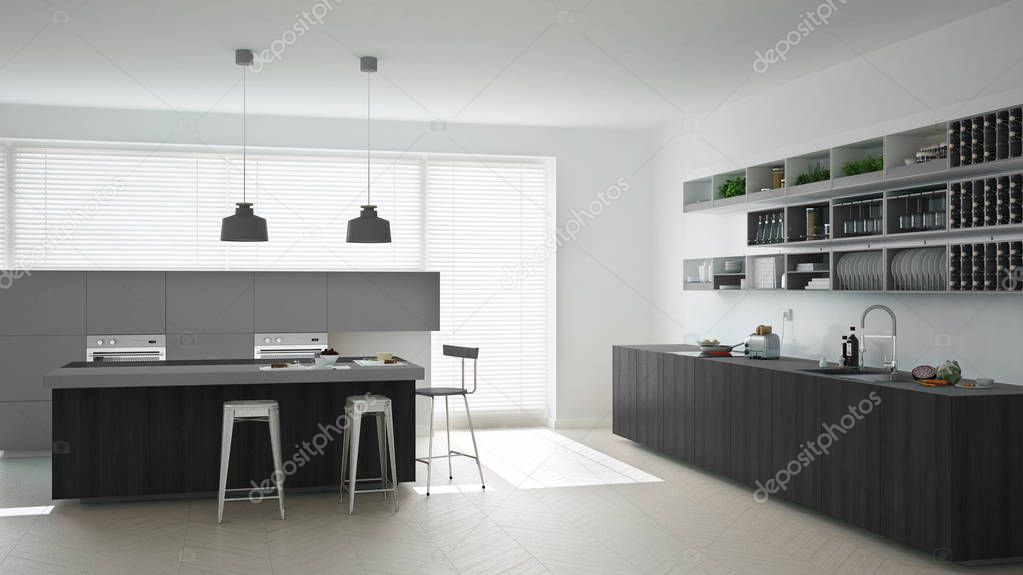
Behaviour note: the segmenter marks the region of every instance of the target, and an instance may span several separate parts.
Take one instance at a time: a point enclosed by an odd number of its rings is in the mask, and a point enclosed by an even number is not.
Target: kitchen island
[[[224,401],[270,398],[279,402],[286,489],[336,489],[340,470],[340,452],[345,398],[369,393],[387,396],[392,400],[398,481],[415,480],[415,381],[425,379],[423,367],[405,362],[393,366],[363,367],[353,363],[354,358],[340,358],[339,369],[307,368],[267,369],[269,361],[252,359],[139,362],[128,364],[72,363],[44,375],[44,386],[52,389],[53,443],[52,483],[54,499],[88,498],[157,497],[216,493],[219,475],[221,425]],[[267,425],[235,425],[228,488],[243,488],[261,484],[273,472]],[[361,442],[362,453],[376,454],[376,426],[364,423]],[[377,457],[362,457],[358,466],[360,477],[379,477]]]
[[[856,382],[840,375],[815,372],[817,362],[791,358],[755,361],[744,357],[720,358],[700,357],[695,346],[673,345],[615,346],[613,350],[613,433],[749,487],[757,502],[775,498],[797,504],[933,554],[938,559],[967,563],[1023,559],[1023,468],[1023,386],[997,384],[989,389],[929,388],[910,382]]]

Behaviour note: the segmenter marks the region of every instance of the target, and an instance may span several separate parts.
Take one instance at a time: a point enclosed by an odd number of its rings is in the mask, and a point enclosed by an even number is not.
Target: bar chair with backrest
[[[432,460],[438,458],[444,458],[448,459],[449,479],[453,479],[451,456],[460,456],[474,459],[477,465],[482,488],[485,489],[485,485],[471,416],[467,399],[467,395],[475,393],[477,386],[478,358],[479,348],[448,345],[443,345],[443,355],[461,359],[461,387],[437,387],[423,388],[415,390],[416,395],[430,398],[430,426],[428,456],[424,458],[417,458],[417,461],[427,465],[427,478],[426,495],[430,496]],[[465,405],[466,415],[474,450],[474,456],[451,449],[449,399],[453,396],[461,396]],[[445,405],[445,418],[447,441],[447,455],[433,456],[433,419],[435,398],[443,397]],[[465,362],[468,359],[473,361],[473,386],[471,391],[466,389],[465,372]]]

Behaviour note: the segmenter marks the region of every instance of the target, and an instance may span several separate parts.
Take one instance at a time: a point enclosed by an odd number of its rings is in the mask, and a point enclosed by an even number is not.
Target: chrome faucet
[[[865,353],[866,341],[867,337],[874,338],[890,338],[892,343],[891,361],[884,361],[883,366],[889,369],[890,374],[893,378],[897,371],[897,355],[896,350],[897,320],[896,315],[892,309],[884,305],[876,304],[868,307],[862,312],[860,327],[863,340],[863,345],[861,345],[861,360],[860,364],[863,365],[863,358]],[[867,336],[864,332],[866,319],[870,312],[876,310],[880,310],[885,312],[891,317],[891,336],[886,336],[881,335]]]

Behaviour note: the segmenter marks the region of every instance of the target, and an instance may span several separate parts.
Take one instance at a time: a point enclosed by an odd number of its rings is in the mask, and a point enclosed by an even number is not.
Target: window
[[[427,269],[441,271],[441,331],[434,334],[431,370],[434,386],[456,385],[461,373],[458,360],[442,356],[443,343],[481,348],[479,390],[472,403],[473,414],[512,416],[545,424],[550,363],[549,345],[552,307],[548,298],[553,278],[553,250],[546,249],[553,229],[553,205],[549,202],[552,166],[545,161],[455,159],[429,160],[427,176]]]
[[[249,155],[247,199],[255,204],[256,214],[268,219],[270,243],[237,244],[218,241],[221,222],[242,199],[241,155],[209,151],[198,152],[40,147],[17,147],[14,155],[15,223],[13,237],[15,264],[21,269],[291,269],[314,270],[422,269],[422,227],[421,160],[380,155],[373,163],[373,197],[382,216],[391,220],[394,243],[380,247],[345,243],[347,220],[356,216],[365,200],[366,166],[364,156],[337,156]]]
[[[361,153],[259,152],[248,154],[248,200],[255,204],[256,213],[268,220],[270,242],[252,244],[219,242],[220,222],[242,198],[241,156],[233,151],[168,147],[13,144],[8,155],[7,203],[0,202],[0,227],[10,266],[20,269],[292,270],[433,270],[441,273],[441,332],[433,334],[432,385],[451,385],[458,376],[458,361],[441,356],[443,343],[481,347],[479,392],[473,401],[473,412],[506,419],[513,415],[545,423],[548,389],[552,381],[553,285],[553,160],[538,158],[475,158],[465,155],[375,154],[372,166],[372,200],[383,217],[391,221],[393,243],[385,245],[346,244],[346,225],[365,201],[366,161]]]

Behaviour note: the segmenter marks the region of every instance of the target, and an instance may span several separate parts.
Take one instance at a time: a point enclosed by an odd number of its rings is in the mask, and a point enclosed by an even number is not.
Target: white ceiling
[[[754,50],[766,51],[797,26],[807,10],[817,10],[825,0],[291,0],[0,0],[0,102],[230,113],[240,110],[240,70],[233,62],[233,50],[242,46],[260,50],[283,38],[289,42],[280,58],[249,78],[249,112],[303,116],[364,117],[366,76],[359,73],[356,55],[378,55],[381,73],[374,77],[374,117],[480,123],[579,126],[649,126],[707,112],[728,101],[741,98],[1004,2],[989,0],[830,0],[837,8],[828,25],[813,32],[792,48],[787,61],[772,65],[765,74],[753,74]],[[285,37],[301,10],[315,9],[326,10],[322,24],[313,24],[300,37]]]

